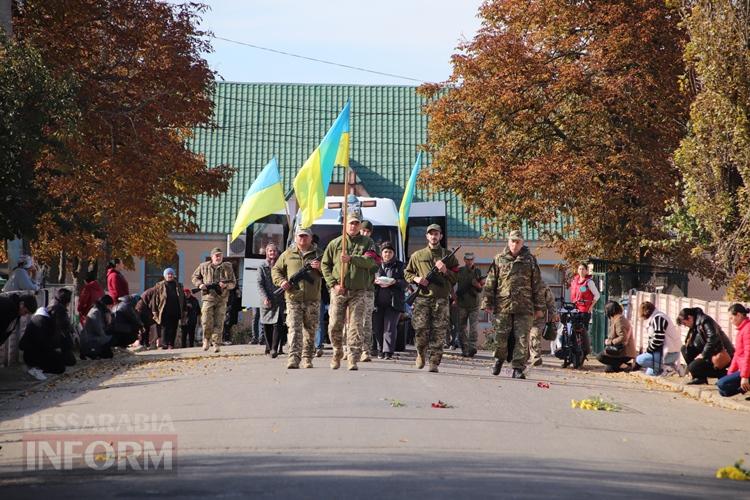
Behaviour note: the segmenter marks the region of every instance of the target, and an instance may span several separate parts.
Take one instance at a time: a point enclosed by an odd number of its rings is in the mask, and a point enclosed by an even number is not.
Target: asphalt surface
[[[703,498],[721,495],[747,496],[748,483],[713,479],[716,469],[750,456],[747,413],[712,407],[621,374],[608,375],[559,369],[559,363],[532,370],[527,381],[489,375],[489,357],[473,360],[445,359],[437,375],[415,369],[411,355],[402,355],[399,360],[362,363],[358,372],[328,369],[330,354],[315,360],[315,369],[285,370],[286,360],[266,358],[256,346],[236,346],[217,356],[172,358],[174,354],[149,353],[93,363],[0,402],[0,484],[3,498],[163,497],[190,498],[456,498],[463,496],[490,498],[579,498],[585,494],[601,498]],[[22,438],[24,433],[129,432],[146,430],[177,434],[178,456],[175,472],[100,472],[80,467],[65,472],[24,470]],[[591,411],[571,408],[571,399],[581,399],[597,395],[620,406],[617,412]],[[181,350],[179,356],[204,356],[200,349]],[[115,425],[102,423],[102,415],[115,419]],[[146,415],[146,427],[138,427],[136,420]],[[432,408],[439,399],[451,408]]]

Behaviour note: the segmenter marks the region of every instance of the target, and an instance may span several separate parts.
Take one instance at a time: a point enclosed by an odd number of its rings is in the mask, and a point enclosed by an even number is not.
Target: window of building
[[[159,281],[163,280],[163,272],[166,268],[170,267],[174,269],[176,274],[177,279],[180,283],[182,276],[179,276],[179,258],[176,254],[173,259],[166,263],[158,263],[146,261],[145,264],[144,290],[152,287]]]

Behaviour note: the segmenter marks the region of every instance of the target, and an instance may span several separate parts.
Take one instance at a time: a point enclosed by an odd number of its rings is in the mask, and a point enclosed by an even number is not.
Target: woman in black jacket
[[[701,308],[685,308],[680,311],[677,320],[678,324],[689,328],[685,343],[681,349],[683,356],[688,364],[688,370],[694,378],[687,384],[694,385],[707,384],[707,378],[720,378],[727,374],[728,361],[724,366],[714,364],[714,357],[726,350],[730,360],[734,353],[734,347],[731,341],[714,319],[704,313]]]
[[[408,286],[404,274],[404,264],[395,258],[395,247],[389,242],[385,242],[380,245],[382,261],[375,275],[375,310],[373,322],[379,358],[392,359],[396,342],[398,321],[401,314],[404,310],[405,291]]]

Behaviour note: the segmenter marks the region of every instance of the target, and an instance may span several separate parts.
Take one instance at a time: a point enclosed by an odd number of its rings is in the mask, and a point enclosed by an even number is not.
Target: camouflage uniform
[[[368,290],[371,286],[372,274],[377,268],[375,245],[373,240],[366,236],[357,234],[353,236],[347,236],[347,252],[352,258],[348,265],[347,273],[343,281],[346,292],[343,296],[334,292],[334,286],[341,283],[341,269],[342,237],[340,236],[330,242],[325,250],[321,263],[321,269],[330,293],[329,326],[329,336],[334,349],[332,367],[338,367],[338,363],[343,357],[343,334],[344,326],[347,322],[347,307],[352,321],[348,321],[347,336],[350,363],[355,365],[361,355],[364,322],[362,318],[367,309]]]
[[[229,290],[235,288],[236,280],[232,266],[228,261],[215,265],[210,261],[199,264],[192,276],[192,283],[197,288],[221,281],[229,282],[220,295],[213,290],[208,293],[202,293],[201,317],[204,339],[208,340],[218,348],[223,330],[229,294]]]
[[[540,319],[534,320],[530,335],[529,349],[530,353],[529,359],[529,363],[533,364],[537,363],[541,364],[541,348],[542,334],[547,322],[553,321],[551,320],[558,312],[553,294],[548,286],[544,284],[544,294],[546,306],[546,317]]]
[[[412,314],[412,322],[415,332],[415,343],[420,358],[425,360],[427,348],[431,351],[429,361],[431,366],[439,366],[443,352],[443,343],[446,333],[451,327],[450,321],[449,300],[451,290],[457,279],[458,262],[455,256],[451,256],[445,263],[448,269],[447,275],[440,274],[438,279],[429,284],[426,290],[421,290],[414,303]],[[425,278],[437,261],[447,256],[450,252],[442,247],[432,248],[428,246],[413,253],[410,258],[405,271],[406,282],[412,283],[417,276]]]
[[[478,282],[481,278],[481,271],[476,267],[471,268],[464,266],[459,269],[457,280],[457,292],[459,331],[459,336],[463,352],[465,354],[471,355],[476,352],[476,345],[478,330],[479,302],[479,297],[480,291],[473,284],[474,280]],[[467,336],[467,321],[469,327]]]
[[[509,335],[513,334],[515,339],[512,363],[513,369],[524,370],[528,357],[528,336],[533,324],[535,311],[545,311],[546,307],[540,270],[536,259],[524,245],[515,258],[507,246],[503,252],[496,255],[491,266],[483,291],[482,309],[492,308],[495,316],[494,324],[497,346],[495,358],[502,361],[507,358]]]
[[[374,309],[375,291],[373,287],[365,291],[365,310],[363,320],[362,349],[361,347],[363,353],[371,351],[373,339],[373,327],[372,322]]]
[[[303,279],[285,292],[286,306],[286,321],[290,338],[288,357],[289,366],[297,367],[301,359],[305,361],[307,367],[311,366],[314,350],[314,339],[319,320],[320,299],[322,274],[318,271],[313,270],[308,272],[308,276],[312,279],[312,283]],[[305,263],[315,260],[320,260],[322,255],[314,243],[307,251],[300,251],[294,243],[280,255],[272,270],[273,283],[278,286],[304,267]]]

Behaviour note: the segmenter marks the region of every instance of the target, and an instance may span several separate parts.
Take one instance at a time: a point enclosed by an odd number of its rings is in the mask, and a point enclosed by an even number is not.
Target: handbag
[[[542,335],[543,338],[550,341],[555,340],[557,336],[557,330],[554,322],[547,322],[544,327]]]
[[[722,370],[729,366],[731,362],[731,358],[726,350],[723,346],[721,351],[711,357],[711,361],[715,369]]]
[[[625,348],[625,343],[615,344],[605,346],[604,350],[606,355],[613,357],[623,357],[624,352]]]

